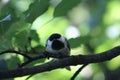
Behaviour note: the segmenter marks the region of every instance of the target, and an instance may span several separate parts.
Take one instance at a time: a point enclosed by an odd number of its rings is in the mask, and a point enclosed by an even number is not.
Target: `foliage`
[[[120,10],[120,1],[118,0],[75,0],[71,1],[67,0],[9,0],[6,2],[4,2],[8,0],[2,0],[0,2],[0,52],[7,50],[15,50],[19,51],[20,50],[26,52],[31,52],[27,55],[34,56],[36,56],[40,54],[40,52],[44,51],[46,39],[47,39],[49,35],[56,32],[61,34],[68,38],[71,46],[71,54],[80,53],[84,54],[101,52],[109,49],[117,45],[120,45],[120,14],[119,16]],[[120,57],[118,57],[110,61],[94,65],[90,65],[87,69],[86,67],[87,73],[84,70],[79,77],[75,80],[100,80],[97,78],[101,77],[102,79],[101,80],[107,79],[109,76],[109,73],[115,73],[117,69],[120,70]],[[63,80],[64,76],[64,80],[68,80],[70,77],[75,71],[77,67],[72,67],[72,71],[70,72],[67,71],[63,69],[55,70],[51,72],[44,73],[36,75],[30,78],[30,80],[37,80],[41,78],[41,80],[51,80],[49,79],[56,80]],[[3,54],[5,55],[0,55],[0,65],[4,63],[4,65],[0,67],[0,71],[3,66],[7,69],[6,66],[10,69],[16,68],[18,63],[20,63],[26,60],[24,57],[18,55],[10,54]],[[42,63],[47,60],[40,60],[42,61],[37,61],[28,66],[36,65]],[[78,33],[74,32],[74,29],[71,30],[67,32],[67,30],[73,27],[78,31]],[[21,78],[17,78],[14,80],[23,80],[27,77],[23,77]],[[75,36],[72,34],[75,34],[79,36]],[[60,76],[56,75],[56,73],[60,75],[62,76]],[[31,51],[34,49],[36,51]],[[86,76],[86,74],[89,74],[89,75]],[[108,73],[108,74],[104,74],[104,73]],[[116,79],[114,80],[118,80],[120,79]]]

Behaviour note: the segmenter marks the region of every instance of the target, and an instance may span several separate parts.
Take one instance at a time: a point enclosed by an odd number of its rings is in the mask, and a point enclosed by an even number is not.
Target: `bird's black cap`
[[[57,33],[52,34],[49,38],[50,41],[53,41],[51,40],[57,39],[61,37],[61,35]]]

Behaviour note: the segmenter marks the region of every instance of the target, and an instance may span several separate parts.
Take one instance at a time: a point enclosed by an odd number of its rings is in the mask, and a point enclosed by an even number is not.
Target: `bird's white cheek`
[[[47,52],[55,54],[59,52],[60,51],[53,50],[51,46],[49,44],[46,48],[46,50]]]
[[[52,43],[49,39],[47,42],[48,47],[49,46],[53,45],[52,44]]]
[[[52,41],[48,40],[47,42],[46,51],[51,53],[55,53],[55,52],[52,48]]]

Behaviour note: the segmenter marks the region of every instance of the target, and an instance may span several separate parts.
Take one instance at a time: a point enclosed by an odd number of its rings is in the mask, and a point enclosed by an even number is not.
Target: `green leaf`
[[[6,61],[8,65],[9,70],[10,69],[14,69],[18,67],[18,63],[22,63],[21,62],[17,55],[10,55],[10,59],[6,59],[8,60]]]
[[[82,1],[80,0],[70,0],[72,1],[66,0],[62,0],[62,2],[57,5],[54,12],[54,17],[66,16],[69,11],[76,6]]]
[[[11,41],[15,28],[14,29],[11,25],[10,27],[11,22],[7,21],[0,23],[0,50],[10,49],[11,47]]]
[[[38,35],[36,31],[37,30],[31,30],[29,35],[32,39],[33,40],[39,43],[39,39],[40,40]]]
[[[2,19],[9,14],[11,9],[10,8],[10,4],[4,5],[4,7],[1,3],[0,8],[0,21]]]
[[[25,31],[24,30],[26,27],[25,26],[29,27],[26,29],[29,30],[28,28],[30,27],[29,24],[27,25],[23,22],[19,21],[19,22],[14,23],[10,26],[1,26],[0,29],[0,50],[2,50],[11,49],[13,45],[12,46],[12,41],[13,37],[21,31]],[[24,35],[23,34],[23,36],[24,36]]]
[[[15,35],[14,40],[14,44],[19,48],[23,50],[24,50],[25,47],[27,47],[28,41],[28,35],[27,31],[23,31]]]
[[[26,16],[26,20],[29,22],[32,22],[38,17],[46,11],[47,11],[47,10],[49,6],[49,0],[35,0],[35,2],[30,5],[32,6],[30,6],[28,11],[25,12]]]
[[[0,25],[0,38],[9,30],[10,26],[8,25],[12,24],[8,21],[4,21],[6,22],[1,22]]]
[[[30,26],[32,25],[25,23],[27,24],[25,24],[20,28],[19,29],[16,33],[15,35],[14,33],[13,41],[14,45],[19,48],[23,50],[25,50],[25,46],[27,48],[29,44],[29,38],[28,40],[30,33],[29,35],[30,31]]]
[[[17,14],[24,12],[27,10],[28,10],[30,3],[31,5],[32,0],[11,0],[8,2],[12,5],[11,6]]]
[[[81,44],[84,44],[90,41],[87,41],[91,38],[88,36],[80,36],[82,37],[78,37],[73,39],[74,38],[70,39],[69,40],[69,41],[71,48],[75,48],[81,46]]]

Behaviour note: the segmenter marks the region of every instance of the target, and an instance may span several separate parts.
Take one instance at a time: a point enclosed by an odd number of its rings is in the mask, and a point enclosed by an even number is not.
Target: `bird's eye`
[[[62,36],[59,34],[52,34],[49,38],[50,41],[53,41],[54,39],[58,39]]]

